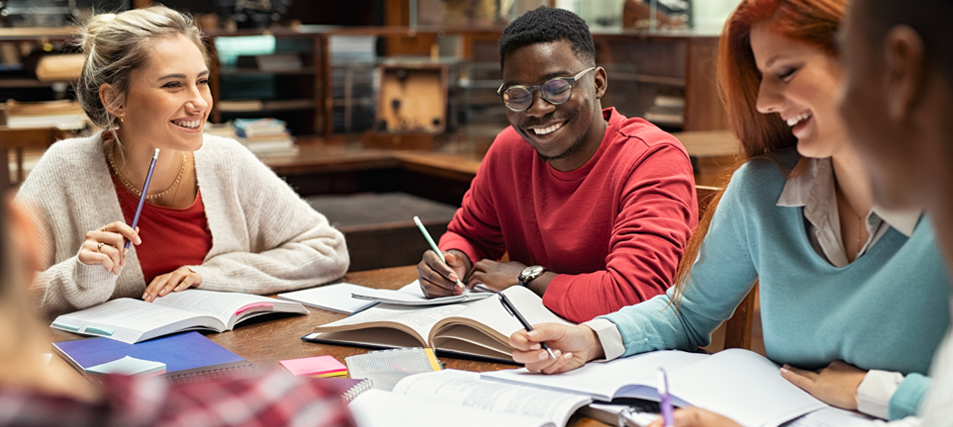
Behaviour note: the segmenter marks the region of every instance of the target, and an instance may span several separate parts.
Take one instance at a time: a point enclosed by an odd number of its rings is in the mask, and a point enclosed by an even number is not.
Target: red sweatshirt
[[[685,245],[697,223],[697,207],[691,163],[686,151],[676,138],[640,118],[629,119],[610,108],[602,111],[609,124],[600,148],[584,166],[569,172],[557,171],[537,156],[535,150],[510,127],[501,132],[491,146],[458,210],[440,241],[441,250],[458,249],[467,254],[474,263],[484,258],[498,259],[507,252],[511,260],[530,265],[541,265],[557,274],[543,296],[544,305],[570,321],[581,322],[654,297],[669,288]]]

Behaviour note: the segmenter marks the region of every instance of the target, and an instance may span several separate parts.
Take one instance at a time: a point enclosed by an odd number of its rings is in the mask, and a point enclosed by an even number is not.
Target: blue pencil
[[[147,174],[140,196],[135,214],[131,226],[134,231],[137,226],[144,203],[146,199],[146,195],[148,190],[160,150],[156,148],[149,168]],[[130,247],[131,241],[127,239],[124,250],[127,251]]]

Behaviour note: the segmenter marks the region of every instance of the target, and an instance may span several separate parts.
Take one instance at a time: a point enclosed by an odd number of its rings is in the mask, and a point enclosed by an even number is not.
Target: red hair
[[[742,147],[733,171],[749,160],[796,145],[797,140],[778,114],[761,114],[756,107],[761,79],[750,44],[751,29],[757,24],[767,23],[771,31],[783,37],[815,46],[833,56],[837,55],[835,36],[839,23],[846,10],[847,0],[743,0],[727,21],[722,31],[717,61],[717,77],[719,93],[727,113],[728,124]],[[707,233],[713,214],[722,195],[723,190],[714,197],[698,225],[684,252],[675,277],[675,307],[685,291],[685,284],[704,238]],[[806,163],[802,162],[786,175],[799,172]]]

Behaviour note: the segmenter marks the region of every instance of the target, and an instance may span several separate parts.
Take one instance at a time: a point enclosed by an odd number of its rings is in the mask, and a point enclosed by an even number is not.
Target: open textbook
[[[413,375],[399,381],[393,391],[370,390],[359,395],[349,406],[357,424],[366,427],[393,426],[398,419],[400,424],[422,427],[467,426],[518,426],[522,427],[543,426],[563,427],[574,412],[591,401],[589,397],[581,394],[561,392],[481,379],[478,373],[453,370],[445,370]]]
[[[530,373],[524,369],[509,370],[483,373],[482,377],[538,387],[583,393],[598,401],[608,402],[615,398],[639,398],[658,401],[659,397],[656,391],[656,371],[663,366],[668,372],[669,393],[675,406],[695,406],[722,414],[747,427],[768,427],[777,426],[808,413],[829,407],[827,405],[784,379],[779,373],[779,366],[759,354],[744,349],[729,349],[711,355],[676,351],[658,351],[617,359],[607,363],[589,363],[579,369],[557,375],[545,375]]]
[[[53,328],[81,334],[107,337],[128,343],[134,343],[181,331],[201,329],[207,329],[219,332],[230,330],[238,323],[250,318],[266,314],[280,312],[285,313],[308,314],[307,308],[296,302],[282,301],[272,298],[249,294],[188,289],[158,298],[152,303],[130,298],[120,298],[89,308],[58,316],[52,323]]]
[[[487,358],[512,363],[511,348],[508,344],[508,337],[523,326],[505,310],[498,297],[494,297],[468,302],[428,307],[396,305],[382,303],[343,319],[315,327],[314,332],[302,338],[307,341],[324,342],[379,348],[431,347],[443,353]],[[541,298],[525,287],[513,286],[503,291],[511,301],[531,324],[546,322],[570,323],[559,317],[544,307]]]

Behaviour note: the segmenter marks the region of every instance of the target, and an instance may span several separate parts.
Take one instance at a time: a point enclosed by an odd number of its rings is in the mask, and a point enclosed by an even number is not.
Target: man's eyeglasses
[[[503,100],[506,107],[515,112],[523,112],[533,104],[533,92],[539,89],[543,99],[554,105],[559,105],[566,102],[571,98],[573,85],[578,79],[588,72],[593,70],[597,67],[590,67],[580,72],[572,77],[560,77],[554,78],[540,85],[533,86],[515,85],[504,88],[505,83],[498,89],[497,93]]]

